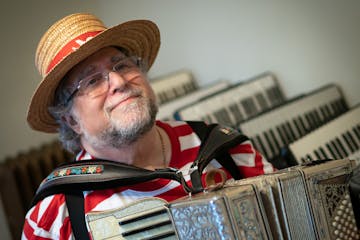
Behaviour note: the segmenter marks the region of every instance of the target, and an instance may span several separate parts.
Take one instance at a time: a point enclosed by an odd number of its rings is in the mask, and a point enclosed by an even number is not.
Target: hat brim
[[[140,57],[146,61],[149,69],[155,60],[160,46],[160,34],[156,24],[148,20],[134,20],[117,25],[104,31],[82,45],[75,51],[70,54],[58,63],[43,79],[38,86],[31,100],[28,110],[27,120],[30,126],[35,130],[49,133],[53,133],[57,132],[59,126],[49,112],[48,109],[53,103],[56,89],[60,82],[67,73],[71,69],[80,62],[88,57],[100,49],[109,46],[118,46],[124,48],[132,54]]]

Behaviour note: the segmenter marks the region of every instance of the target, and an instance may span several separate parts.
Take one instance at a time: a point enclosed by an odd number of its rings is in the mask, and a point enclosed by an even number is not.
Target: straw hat
[[[140,57],[148,63],[148,69],[153,64],[160,46],[160,33],[155,23],[147,20],[135,20],[126,22],[110,28],[106,28],[101,21],[95,15],[84,13],[78,13],[67,16],[53,24],[43,36],[40,41],[36,52],[35,61],[35,65],[43,78],[37,88],[32,98],[28,111],[27,120],[29,124],[33,129],[45,132],[52,133],[57,132],[58,125],[48,111],[48,107],[52,105],[56,88],[65,74],[77,64],[101,48],[108,46],[119,46],[124,48],[130,53]]]

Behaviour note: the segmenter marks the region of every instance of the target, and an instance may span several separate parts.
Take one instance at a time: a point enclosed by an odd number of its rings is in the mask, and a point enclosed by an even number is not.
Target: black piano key
[[[254,143],[256,143],[257,147],[257,148],[263,155],[267,157],[267,154],[266,149],[259,135],[257,135],[253,138],[255,139]]]
[[[341,141],[337,136],[335,139],[335,141],[337,144],[339,148],[339,152],[340,151],[343,158],[349,155],[350,154],[345,147]]]
[[[333,119],[333,115],[331,110],[329,106],[330,105],[325,104],[327,105],[324,105],[324,108],[327,114],[328,118],[327,117],[326,122],[331,121],[329,120]]]
[[[352,133],[353,132],[347,131],[349,138],[353,144],[356,150],[359,149],[359,145],[356,140]]]
[[[261,110],[262,111],[266,110],[268,107],[269,109],[269,107],[263,94],[261,93],[259,93],[255,95],[255,97],[260,106]]]
[[[305,129],[304,128],[299,119],[299,117],[295,117],[293,120],[294,124],[297,129],[299,133],[299,135],[300,137],[305,135],[306,133]]]
[[[328,144],[330,143],[326,143],[325,145],[328,150],[332,156],[330,156],[334,159],[337,159],[337,157],[334,152],[333,148]]]
[[[318,152],[319,151],[315,149],[313,152],[314,152],[314,154],[318,160],[323,159],[322,155]]]
[[[342,138],[343,138],[345,142],[347,147],[349,148],[350,152],[351,153],[352,153],[356,150],[354,145],[353,144],[351,138],[349,136],[349,132],[344,132],[346,133],[342,133]]]
[[[338,98],[340,99],[335,100],[335,103],[337,107],[338,115],[340,115],[346,112],[347,110],[346,104],[343,98]]]
[[[168,102],[169,100],[169,98],[166,92],[162,92],[163,100],[163,102]]]
[[[284,134],[281,129],[280,126],[276,126],[276,128],[277,132],[280,137],[280,138],[282,142],[284,147],[287,143],[287,140],[285,136],[284,135]]]
[[[309,112],[308,112],[304,114],[305,118],[305,119],[308,124],[308,129],[307,127],[308,132],[312,131],[315,127],[314,128],[314,124]]]
[[[297,139],[296,135],[294,131],[294,129],[292,129],[292,127],[289,121],[287,121],[285,122],[286,128],[287,128],[291,138],[291,142],[295,141]]]
[[[292,129],[295,135],[296,140],[300,138],[301,138],[302,134],[299,130],[297,126],[296,127],[295,123],[294,119],[293,119],[289,122]]]
[[[342,156],[338,146],[337,147],[337,143],[333,140],[330,140],[330,145],[331,145],[333,149],[337,159],[340,159],[344,157]]]
[[[352,129],[356,136],[359,142],[360,142],[360,125],[357,125],[352,128]]]
[[[286,127],[284,123],[283,122],[280,126],[280,128],[282,131],[285,141],[284,144],[285,142],[285,146],[286,145],[291,142],[291,140],[288,133],[287,134],[287,130]]]
[[[236,124],[244,120],[244,117],[237,105],[238,104],[234,103],[230,105],[229,108],[235,119],[236,123]]]
[[[312,157],[308,154],[306,154],[306,161],[309,162],[313,161]]]
[[[274,88],[270,88],[266,89],[266,94],[272,106],[276,105],[278,102],[278,100],[275,91],[274,93]]]
[[[318,125],[315,118],[313,114],[313,111],[309,111],[308,114],[309,118],[312,123],[312,129],[316,129],[318,126]]]
[[[277,105],[281,103],[285,100],[285,98],[282,93],[282,92],[278,86],[275,86],[266,90],[268,96],[271,101],[272,105],[273,106]]]
[[[244,99],[241,101],[241,105],[242,105],[247,115],[248,116],[252,116],[256,114],[257,112],[258,114],[258,110],[255,104],[253,99],[251,97],[247,97],[249,98]]]
[[[292,137],[288,128],[286,124],[286,122],[282,123],[284,124],[281,124],[282,127],[286,137],[288,141],[287,143],[291,143],[293,141],[292,138]]]
[[[346,102],[344,98],[340,98],[342,99],[339,99],[339,105],[341,109],[342,113],[344,113],[348,111],[349,109]]]
[[[340,99],[336,99],[338,100],[334,100],[333,105],[334,103],[334,106],[336,109],[337,116],[341,115],[343,111],[342,110],[341,106],[339,104]]]
[[[338,112],[336,104],[335,104],[333,100],[331,103],[330,101],[330,105],[332,112],[332,118],[335,118],[338,114]]]
[[[276,149],[275,154],[278,154],[279,150],[283,145],[280,145],[280,143],[278,141],[277,137],[276,137],[274,132],[273,129],[270,129],[269,132],[274,142],[275,146],[275,147],[277,150]]]
[[[314,110],[313,113],[314,117],[318,127],[321,127],[319,126],[323,125],[323,123],[320,116],[318,111],[316,110]]]
[[[329,117],[328,113],[325,109],[325,106],[323,105],[319,107],[321,114],[321,119],[323,124],[327,122],[330,117]]]
[[[310,118],[312,119],[313,125],[313,129],[315,129],[319,127],[320,125],[320,124],[317,120],[314,113],[314,110],[313,110],[309,112]]]
[[[173,96],[171,98],[173,99],[182,95],[182,93],[181,88],[174,88],[172,89],[173,93]]]
[[[273,155],[272,157],[272,152],[271,150],[268,142],[264,135],[264,133],[263,131],[260,135],[260,140],[261,138],[265,151],[266,156],[265,154],[265,156],[269,159],[272,159]]]
[[[197,89],[198,88],[195,82],[196,81],[190,81],[187,85],[186,83],[187,88],[185,89],[187,89],[186,93],[192,92],[193,91]]]
[[[299,116],[298,118],[300,125],[301,125],[304,132],[304,136],[305,135],[309,132],[309,130],[305,122],[302,117],[303,116]]]
[[[322,154],[324,158],[325,159],[329,159],[330,158],[327,154],[325,150],[324,151],[323,147],[319,147],[319,150]]]
[[[273,139],[271,139],[270,134],[265,131],[264,133],[263,133],[266,140],[267,144],[269,147],[269,157],[272,158],[274,157],[276,150],[275,145],[274,147]]]

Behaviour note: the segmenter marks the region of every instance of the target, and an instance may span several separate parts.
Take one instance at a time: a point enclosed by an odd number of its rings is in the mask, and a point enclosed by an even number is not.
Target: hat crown
[[[76,13],[65,17],[52,25],[42,37],[38,45],[35,56],[35,64],[42,77],[46,76],[48,72],[52,70],[59,62],[72,52],[73,52],[85,42],[89,39],[106,29],[102,21],[92,14],[84,13]]]

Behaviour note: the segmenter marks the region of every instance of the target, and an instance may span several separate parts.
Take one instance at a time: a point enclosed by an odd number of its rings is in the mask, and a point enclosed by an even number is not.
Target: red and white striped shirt
[[[158,197],[170,201],[174,200],[187,195],[180,184],[174,180],[158,179],[153,181],[124,187],[120,187],[112,189],[91,191],[84,192],[84,199],[85,213],[96,211],[108,210],[124,206],[136,200],[147,197]],[[73,236],[64,194],[57,194],[45,198],[29,210],[25,218],[22,239],[72,239]],[[190,182],[190,177],[188,173],[190,166],[196,157],[201,143],[199,138],[189,125],[184,122],[175,121],[173,122],[163,122],[157,121],[157,125],[166,131],[170,139],[172,147],[172,155],[169,166],[181,170],[186,180]],[[249,140],[229,150],[229,152],[239,167],[240,172],[243,177],[250,177],[275,171],[273,166],[267,161],[253,147]],[[203,172],[205,173],[212,168],[221,168],[221,165],[214,159]],[[77,160],[89,159],[93,158],[84,150],[77,155]]]

